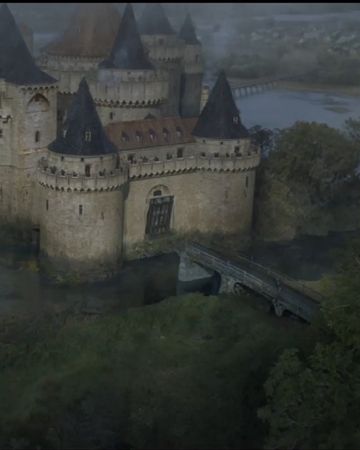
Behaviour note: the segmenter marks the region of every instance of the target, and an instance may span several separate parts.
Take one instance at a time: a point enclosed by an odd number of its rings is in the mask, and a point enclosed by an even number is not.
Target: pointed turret
[[[114,41],[117,32],[121,21],[121,17],[117,9],[111,3],[84,3],[77,6],[68,26],[60,38],[44,47],[42,50],[49,55],[75,57],[104,58],[110,54]]]
[[[249,136],[248,131],[241,122],[239,112],[233,98],[230,86],[226,78],[225,72],[221,71],[216,82],[214,87],[193,131],[193,136],[218,139],[234,139],[245,138]]]
[[[171,35],[176,34],[172,27],[169,21],[163,8],[162,4],[158,3],[147,3],[144,10],[140,21],[139,22],[139,30],[142,35]]]
[[[131,4],[127,4],[111,53],[109,58],[99,64],[99,68],[110,68],[130,70],[153,70],[154,68],[148,59],[139,34],[133,10]]]
[[[7,5],[3,4],[0,8],[0,78],[4,79],[8,82],[20,85],[45,84],[54,83],[55,79],[43,72],[37,67],[33,58]]]
[[[106,136],[99,118],[88,84],[84,77],[79,84],[79,88],[69,108],[67,115],[61,134],[49,146],[50,150],[58,153],[74,155],[93,156],[117,152],[114,146]]]
[[[197,38],[195,28],[193,22],[189,13],[186,16],[185,20],[179,32],[178,37],[183,40],[184,40],[187,45],[201,45],[198,39]]]

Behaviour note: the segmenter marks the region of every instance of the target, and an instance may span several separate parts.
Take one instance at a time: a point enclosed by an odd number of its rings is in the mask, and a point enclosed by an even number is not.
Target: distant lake
[[[292,91],[284,90],[270,90],[261,93],[238,99],[237,104],[241,114],[241,119],[245,126],[250,127],[257,125],[268,128],[283,128],[291,126],[297,121],[312,121],[324,123],[337,128],[342,128],[346,119],[352,117],[356,118],[360,117],[360,97],[355,97],[333,93]]]
[[[360,117],[360,98],[332,93],[308,92],[300,92],[284,90],[270,90],[264,92],[246,97],[242,97],[237,101],[237,105],[240,110],[243,123],[248,127],[259,125],[269,128],[285,128],[300,120],[322,122],[326,123],[330,126],[340,128],[344,125],[344,121],[350,117]],[[34,39],[35,55],[38,55],[38,49],[45,45],[57,37],[57,33],[34,33]],[[209,80],[209,84],[212,85],[214,80]]]

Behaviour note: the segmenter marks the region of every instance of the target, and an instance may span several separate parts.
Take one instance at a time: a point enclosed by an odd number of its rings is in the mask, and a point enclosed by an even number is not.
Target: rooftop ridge
[[[199,137],[219,139],[236,139],[249,137],[249,133],[245,127],[241,122],[239,111],[233,98],[232,92],[223,69],[219,74],[218,78],[210,94],[207,102],[201,113],[197,123],[193,131],[193,135]]]
[[[186,44],[193,45],[200,45],[200,42],[197,37],[195,29],[190,13],[187,13],[187,14],[184,21],[182,26],[178,34],[178,37],[183,40],[184,40]]]
[[[56,83],[56,80],[41,70],[36,64],[26,44],[18,26],[11,12],[6,3],[0,6],[0,77],[8,82],[19,85],[49,84]]]
[[[99,68],[110,68],[130,70],[153,70],[154,68],[148,59],[139,34],[135,17],[132,6],[129,2],[126,6],[122,20],[111,51],[110,56],[99,64]]]
[[[84,77],[79,84],[79,88],[68,110],[66,119],[64,123],[60,134],[49,146],[50,150],[58,153],[76,155],[93,156],[117,152],[116,148],[106,135],[98,115],[95,104],[91,95],[87,81]]]
[[[168,18],[161,3],[147,3],[143,11],[143,13],[139,22],[139,27],[141,35],[172,35],[176,34],[170,23]]]
[[[110,53],[117,32],[121,21],[121,16],[118,10],[110,3],[86,3],[78,4],[73,13],[68,26],[59,38],[43,47],[42,51],[50,55],[58,56],[79,57],[102,58],[107,57]]]

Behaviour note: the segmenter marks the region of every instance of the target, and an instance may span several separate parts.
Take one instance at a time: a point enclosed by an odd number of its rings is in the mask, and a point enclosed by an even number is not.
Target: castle
[[[179,33],[175,33],[160,4],[147,4],[138,25],[131,5],[127,3],[122,18],[111,4],[84,4],[79,6],[63,35],[44,49],[36,64],[7,5],[0,7],[0,218],[3,223],[24,227],[38,235],[41,256],[60,270],[69,270],[101,277],[113,274],[135,245],[171,231],[181,233],[248,233],[251,227],[256,169],[260,161],[260,150],[253,145],[246,129],[243,125],[225,74],[221,72],[201,114],[200,107],[203,66],[201,47],[191,19],[188,14]]]

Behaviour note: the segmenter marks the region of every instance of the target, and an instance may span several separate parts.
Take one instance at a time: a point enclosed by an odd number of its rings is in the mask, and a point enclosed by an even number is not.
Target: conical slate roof
[[[181,39],[185,41],[186,44],[193,45],[200,45],[200,43],[198,39],[197,38],[195,28],[190,15],[189,12],[186,16],[185,20],[180,30],[178,35]]]
[[[10,11],[7,5],[3,4],[0,8],[0,78],[4,79],[8,82],[20,85],[47,84],[56,82],[56,80],[39,69],[36,65],[34,60]]]
[[[112,68],[130,70],[150,70],[154,69],[153,65],[149,61],[141,40],[137,27],[137,25],[131,4],[127,4],[112,50],[109,58],[99,64],[99,68]]]
[[[117,152],[116,148],[106,136],[101,123],[86,80],[83,78],[79,84],[79,88],[69,108],[62,132],[49,146],[50,150],[58,153],[74,155],[93,156]]]
[[[140,21],[139,22],[139,30],[142,35],[171,35],[176,34],[172,27],[166,15],[162,5],[159,3],[147,3],[144,10]]]
[[[49,55],[77,57],[104,58],[110,54],[121,20],[120,12],[110,3],[84,3],[78,5],[74,13],[68,26],[60,38],[41,49]]]
[[[201,113],[197,123],[192,133],[194,136],[219,139],[236,139],[248,137],[249,133],[241,122],[239,112],[233,98],[231,90],[224,71],[221,71],[214,87],[211,92],[208,100],[204,108]]]

